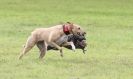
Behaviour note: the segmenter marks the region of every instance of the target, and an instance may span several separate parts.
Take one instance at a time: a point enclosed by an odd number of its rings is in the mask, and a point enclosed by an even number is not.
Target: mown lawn
[[[133,0],[0,0],[0,78],[3,79],[133,79],[133,21]],[[59,51],[48,51],[44,59],[41,61],[38,59],[39,55],[38,50],[35,46],[22,60],[18,60],[18,56],[21,50],[24,43],[25,43],[28,36],[33,29],[40,27],[48,27],[64,22],[68,21],[73,22],[78,24],[82,26],[87,32],[86,38],[87,38],[88,45],[86,54],[82,54],[82,50],[76,50],[76,52],[69,50],[64,48],[64,58],[60,58]]]

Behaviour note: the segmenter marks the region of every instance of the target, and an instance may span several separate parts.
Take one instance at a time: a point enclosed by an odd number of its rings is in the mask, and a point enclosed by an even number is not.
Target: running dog
[[[64,35],[74,34],[75,35],[80,35],[84,33],[84,32],[80,26],[79,25],[68,22],[66,23],[62,25],[62,24],[47,28],[39,28],[34,30],[28,38],[23,50],[20,54],[19,59],[20,59],[30,50],[35,46],[38,41],[44,41],[44,46],[42,50],[41,49],[42,53],[41,51],[39,58],[42,59],[44,57],[47,50],[47,46],[50,44],[52,45],[59,50],[60,50],[60,54],[63,58],[63,54],[62,47],[61,48],[58,44],[57,45],[55,41],[56,41]],[[65,44],[70,45],[72,44],[70,42],[66,42]]]

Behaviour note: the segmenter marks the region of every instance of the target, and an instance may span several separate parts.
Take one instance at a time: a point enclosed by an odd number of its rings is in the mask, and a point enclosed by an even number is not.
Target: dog
[[[63,57],[63,54],[62,47],[61,47],[57,44],[54,42],[56,41],[64,35],[74,34],[76,35],[80,35],[84,33],[84,32],[80,26],[79,25],[68,22],[66,23],[62,25],[62,24],[47,28],[39,28],[34,30],[28,38],[23,50],[20,54],[19,59],[23,59],[22,58],[27,52],[33,48],[38,41],[44,41],[44,45],[42,51],[41,49],[42,53],[41,51],[39,58],[42,59],[44,57],[47,50],[47,46],[50,44],[51,44],[56,48],[61,51],[60,52],[61,57]],[[68,45],[72,44],[69,42],[64,43]]]
[[[85,50],[86,52],[85,47],[87,46],[86,39],[84,35],[75,35],[71,34],[69,35],[65,36],[67,35],[62,36],[59,40],[56,41],[57,44],[71,50],[73,50],[72,46],[73,48],[73,45],[62,45],[66,42],[65,41],[69,42],[73,42],[74,45],[76,49],[82,49],[84,54],[85,54]],[[44,45],[43,41],[39,41],[36,45],[40,51],[41,53],[41,49],[42,50]],[[48,45],[47,50],[58,50],[58,49],[52,46]]]

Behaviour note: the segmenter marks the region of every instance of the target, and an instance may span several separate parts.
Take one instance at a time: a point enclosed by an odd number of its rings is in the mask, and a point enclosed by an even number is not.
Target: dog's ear
[[[73,23],[71,22],[67,22],[68,25],[69,23],[70,28],[73,29],[74,27],[73,28]]]
[[[71,22],[67,22],[69,24],[73,24]]]

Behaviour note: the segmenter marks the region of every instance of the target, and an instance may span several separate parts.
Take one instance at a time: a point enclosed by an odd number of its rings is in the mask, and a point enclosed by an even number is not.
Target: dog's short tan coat
[[[62,48],[54,42],[59,39],[59,38],[65,34],[63,30],[63,25],[58,25],[48,28],[39,28],[34,30],[28,38],[25,46],[22,52],[22,54],[21,52],[19,58],[20,60],[23,56],[25,54],[39,41],[44,41],[44,47],[41,51],[43,52],[41,53],[39,58],[43,58],[47,50],[47,46],[48,44],[52,44],[54,46],[58,49],[60,50],[61,54],[62,57],[63,55]],[[79,25],[73,24],[69,22],[65,24],[63,24],[69,28],[70,35],[71,34],[82,34],[84,32],[80,27]]]

